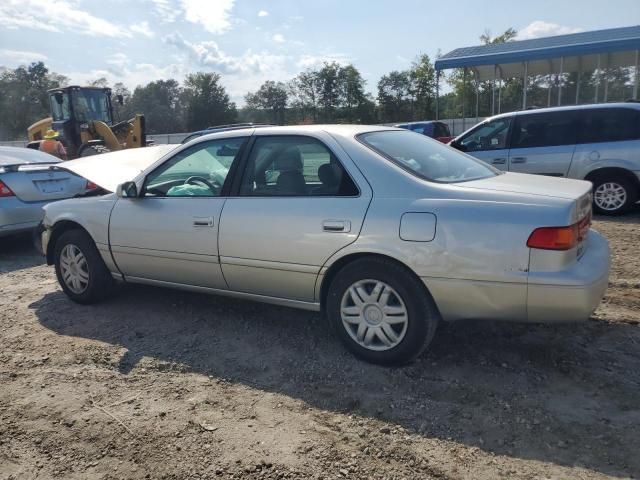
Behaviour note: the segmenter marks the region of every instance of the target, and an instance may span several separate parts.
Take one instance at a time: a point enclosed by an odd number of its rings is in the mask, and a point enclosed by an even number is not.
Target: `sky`
[[[173,78],[181,81],[188,72],[213,71],[221,74],[223,83],[233,100],[241,104],[246,93],[257,89],[266,80],[286,81],[307,68],[319,66],[325,61],[354,64],[366,79],[368,91],[374,92],[379,78],[389,71],[407,69],[418,54],[425,53],[433,58],[456,48],[479,44],[478,37],[487,30],[494,36],[513,26],[521,39],[640,24],[640,0],[537,0],[524,2],[512,0],[438,2],[413,0],[117,0],[0,0],[0,65],[10,68],[42,60],[51,70],[69,77],[73,84],[85,84],[103,76],[112,84],[122,82],[130,88],[155,80]]]

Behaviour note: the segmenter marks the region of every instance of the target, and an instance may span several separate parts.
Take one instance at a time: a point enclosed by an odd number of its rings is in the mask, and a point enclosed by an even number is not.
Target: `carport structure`
[[[550,86],[547,105],[562,105],[563,83],[564,74],[572,72],[580,73],[593,71],[596,81],[593,102],[608,102],[608,70],[617,67],[634,67],[633,76],[633,99],[638,100],[640,40],[640,26],[633,26],[503,43],[461,48],[455,49],[435,61],[436,77],[436,119],[439,119],[439,88],[441,72],[448,69],[462,68],[464,85],[470,72],[476,84],[476,119],[478,115],[479,83],[488,81],[492,81],[491,102],[491,115],[501,112],[501,87],[504,80],[511,78],[522,78],[522,110],[527,108],[527,80],[531,75],[554,77],[557,88],[557,98],[552,99]],[[578,75],[575,98],[575,103],[579,103],[580,93],[580,75]],[[464,109],[465,101],[464,96],[462,118],[466,117]]]

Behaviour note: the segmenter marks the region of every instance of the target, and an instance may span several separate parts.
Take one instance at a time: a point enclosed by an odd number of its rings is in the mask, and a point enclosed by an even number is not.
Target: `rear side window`
[[[435,126],[435,132],[434,136],[437,138],[442,137],[449,137],[450,135],[448,125],[447,125],[443,123],[436,123]]]
[[[629,108],[602,108],[587,111],[585,117],[585,125],[580,136],[580,143],[589,143],[610,142],[640,139],[640,111]]]
[[[275,136],[257,138],[248,159],[247,165],[242,178],[241,195],[246,196],[357,196],[359,191],[344,168],[332,152],[321,142],[313,138],[301,136]]]
[[[577,123],[577,117],[576,112],[570,111],[517,115],[512,135],[511,148],[528,148],[552,146],[567,145],[572,145],[576,143]]]

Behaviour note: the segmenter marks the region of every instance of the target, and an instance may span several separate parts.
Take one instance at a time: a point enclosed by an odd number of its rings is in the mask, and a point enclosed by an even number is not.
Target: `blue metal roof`
[[[624,51],[640,49],[640,26],[617,28],[577,33],[534,39],[495,44],[458,48],[439,58],[435,63],[435,69],[440,70],[470,66],[517,63],[525,61],[594,54]]]

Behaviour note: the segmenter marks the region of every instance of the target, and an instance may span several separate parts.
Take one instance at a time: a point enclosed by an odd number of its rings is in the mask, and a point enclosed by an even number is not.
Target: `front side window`
[[[557,112],[529,114],[517,115],[512,135],[511,148],[529,148],[564,145],[572,145],[576,143],[577,122],[577,118],[574,112],[569,111]]]
[[[512,120],[510,116],[486,122],[479,125],[473,130],[460,139],[457,143],[461,150],[469,152],[491,150],[507,149],[507,139],[510,125]]]
[[[378,131],[359,135],[357,138],[366,145],[390,160],[416,175],[427,180],[445,183],[450,183],[474,180],[495,176],[500,173],[482,162],[423,136],[413,135],[409,132],[395,131]]]
[[[90,89],[82,89],[72,91],[73,108],[77,119],[84,122],[89,121],[101,121],[110,124],[112,123],[111,114],[109,107],[109,100],[106,92],[99,89],[94,90]]]
[[[585,143],[612,142],[617,141],[636,140],[640,139],[640,111],[629,108],[598,108],[586,112],[586,124],[584,129],[582,130],[580,142]]]
[[[149,197],[216,197],[220,195],[231,166],[245,140],[244,138],[234,138],[228,139],[214,140],[197,144],[178,153],[149,175],[146,180],[144,190],[144,196]]]
[[[336,157],[325,145],[313,138],[298,136],[281,136],[277,137],[257,137],[247,163],[241,185],[241,195],[248,196],[353,196],[358,194],[358,189]]]

